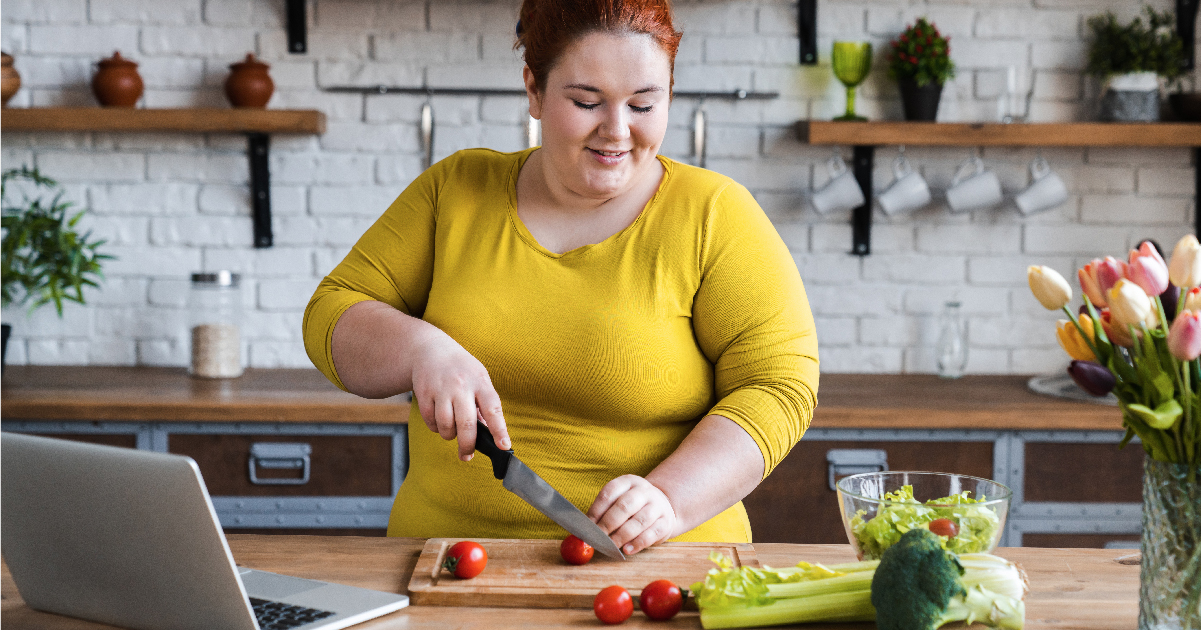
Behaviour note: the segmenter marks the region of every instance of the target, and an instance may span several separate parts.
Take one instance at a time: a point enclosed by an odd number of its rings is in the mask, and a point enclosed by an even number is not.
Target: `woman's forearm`
[[[342,314],[335,327],[332,339],[332,357],[338,376],[349,392],[368,398],[384,398],[412,390],[414,348],[432,335],[444,334],[433,326],[378,301],[364,301],[353,305]]]
[[[710,415],[703,418],[674,452],[645,478],[666,495],[676,514],[676,530],[669,535],[675,537],[693,529],[741,500],[757,486],[762,478],[765,464],[762,454],[757,444],[743,428],[724,416]]]

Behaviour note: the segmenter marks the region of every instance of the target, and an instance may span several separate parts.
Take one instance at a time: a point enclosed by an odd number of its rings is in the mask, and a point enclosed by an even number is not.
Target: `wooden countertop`
[[[1031,589],[1026,599],[1026,630],[1128,630],[1137,626],[1139,565],[1117,563],[1117,559],[1131,554],[1126,550],[1003,548],[997,554],[1020,563],[1028,573]],[[424,543],[422,539],[243,535],[229,535],[231,550],[239,565],[306,578],[328,580],[385,591],[404,593]],[[591,610],[466,608],[430,606],[413,606],[357,627],[365,630],[445,628],[478,629],[600,627]],[[35,611],[25,606],[5,565],[0,580],[0,620],[7,629],[79,630],[108,627]],[[854,560],[849,545],[756,544],[756,553],[761,562],[770,566],[789,566],[801,560],[830,563]],[[700,628],[697,612],[684,612],[669,622],[653,622],[637,612],[624,624],[623,628]],[[849,630],[873,628],[874,624],[810,624],[802,627],[812,630]]]
[[[402,423],[408,420],[409,406],[403,399],[367,400],[338,390],[314,369],[250,369],[241,378],[224,380],[192,379],[181,369],[158,368],[15,366],[7,368],[0,391],[0,417],[11,420],[315,422]],[[950,380],[931,375],[823,374],[813,427],[858,429],[1121,430],[1121,418],[1117,408],[1042,396],[1026,389],[1027,376],[971,376]]]
[[[399,397],[372,401],[341,391],[315,369],[249,369],[237,379],[201,379],[189,377],[185,369],[140,367],[8,366],[0,384],[0,415],[4,420],[193,422],[197,421],[379,423],[407,423],[410,403]]]

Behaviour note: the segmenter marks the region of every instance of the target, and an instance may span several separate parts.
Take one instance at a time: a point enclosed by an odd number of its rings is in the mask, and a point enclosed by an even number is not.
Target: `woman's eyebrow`
[[[563,87],[566,89],[576,89],[599,94],[602,92],[599,88],[585,84],[569,84]],[[652,93],[665,91],[663,87],[657,86],[648,86],[635,91],[634,94]]]

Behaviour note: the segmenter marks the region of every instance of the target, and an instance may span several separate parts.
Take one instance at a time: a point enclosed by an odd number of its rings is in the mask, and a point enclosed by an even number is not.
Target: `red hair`
[[[538,90],[544,90],[549,72],[566,48],[578,38],[592,32],[643,34],[651,36],[668,57],[674,86],[674,61],[682,34],[673,28],[670,0],[524,0],[519,15],[516,47],[524,47],[524,61],[533,73]]]

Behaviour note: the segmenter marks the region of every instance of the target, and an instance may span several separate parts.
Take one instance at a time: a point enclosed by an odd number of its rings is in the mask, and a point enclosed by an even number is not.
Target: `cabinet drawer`
[[[1094,534],[1024,533],[1022,537],[1022,547],[1064,548],[1105,548],[1107,543],[1120,541],[1128,543],[1137,543],[1140,539],[1140,534]]]
[[[1140,444],[1131,444],[1120,450],[1115,443],[1092,444],[1055,442],[1051,443],[1028,442],[1025,447],[1024,502],[1035,502],[1141,503],[1144,450]]]
[[[744,501],[752,527],[754,542],[839,544],[847,542],[841,519],[836,492],[829,489],[827,471],[827,452],[832,449],[876,449],[886,451],[889,470],[919,470],[955,473],[990,478],[993,474],[993,442],[909,442],[887,441],[807,441],[803,440]]]
[[[392,440],[391,436],[264,435],[171,434],[168,439],[170,452],[192,457],[199,466],[210,494],[216,496],[392,496]],[[256,443],[287,444],[306,444],[310,447],[309,480],[302,484],[278,482],[298,481],[303,474],[300,468],[275,468],[256,466],[255,470],[259,483],[252,483],[250,475],[251,446]]]

